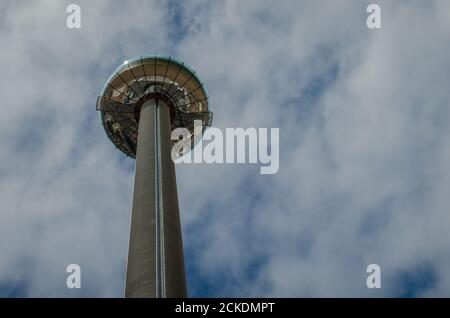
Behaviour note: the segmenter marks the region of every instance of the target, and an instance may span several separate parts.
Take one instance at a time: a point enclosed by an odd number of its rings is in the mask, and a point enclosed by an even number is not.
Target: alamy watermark
[[[175,143],[172,149],[172,160],[176,163],[225,163],[229,164],[240,163],[261,164],[260,170],[260,174],[274,174],[278,172],[279,168],[279,128],[270,128],[270,144],[269,141],[269,128],[261,128],[257,129],[252,127],[246,129],[242,128],[226,128],[224,133],[221,129],[214,127],[210,127],[204,132],[203,138],[201,133],[204,128],[201,120],[194,120],[194,141],[191,137],[191,131],[186,128],[177,128],[173,130],[171,138]],[[192,152],[187,151],[191,149],[192,143],[196,144]],[[178,154],[187,152],[182,157]],[[201,140],[195,140],[195,138],[201,138]]]
[[[381,9],[380,5],[376,4],[371,4],[367,6],[366,11],[369,15],[366,20],[366,24],[369,29],[379,29],[382,27],[381,24]]]
[[[366,24],[369,29],[378,29],[382,28],[381,23],[381,8],[379,4],[371,3],[366,8],[366,12],[370,14],[367,16]],[[66,13],[68,13],[66,21],[66,26],[70,29],[81,29],[81,9],[80,5],[76,4],[69,4],[66,9]]]
[[[367,266],[366,271],[369,275],[367,277],[366,282],[367,288],[372,289],[377,289],[381,288],[381,267],[377,264],[371,264]]]
[[[67,288],[71,289],[76,288],[81,288],[81,269],[79,265],[77,264],[69,264],[66,268],[66,272],[70,274],[66,277],[66,284]]]
[[[67,6],[66,11],[66,12],[70,14],[67,16],[66,22],[66,26],[70,29],[80,29],[81,27],[81,9],[79,5],[77,4],[71,4]]]

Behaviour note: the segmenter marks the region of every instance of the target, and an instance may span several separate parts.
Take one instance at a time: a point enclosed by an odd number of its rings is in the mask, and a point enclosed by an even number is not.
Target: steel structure
[[[102,123],[108,137],[116,147],[126,155],[136,159],[134,188],[130,235],[125,288],[125,297],[186,297],[187,293],[175,171],[174,163],[171,158],[171,151],[174,141],[171,140],[171,130],[180,127],[188,128],[191,134],[188,139],[193,147],[203,131],[194,131],[194,120],[201,120],[203,127],[209,127],[213,118],[208,106],[208,98],[202,84],[192,70],[182,63],[170,57],[150,56],[143,56],[126,61],[113,72],[97,100],[97,109],[100,113]],[[184,147],[185,152],[190,151]]]

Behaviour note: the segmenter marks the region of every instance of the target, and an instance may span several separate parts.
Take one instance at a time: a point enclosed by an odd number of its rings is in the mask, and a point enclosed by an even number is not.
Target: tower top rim
[[[171,110],[171,129],[186,127],[191,133],[190,140],[185,141],[191,143],[191,147],[181,147],[185,150],[178,155],[182,156],[195,146],[194,142],[200,139],[196,135],[202,134],[204,129],[200,132],[194,130],[194,120],[201,120],[204,127],[210,126],[212,121],[212,114],[209,110],[208,96],[195,71],[182,62],[170,56],[145,55],[135,57],[125,61],[114,70],[108,79],[97,101],[96,109],[100,112],[101,121],[108,137],[118,149],[128,156],[135,158],[136,152],[139,117],[142,104],[147,100],[156,96],[164,100]]]

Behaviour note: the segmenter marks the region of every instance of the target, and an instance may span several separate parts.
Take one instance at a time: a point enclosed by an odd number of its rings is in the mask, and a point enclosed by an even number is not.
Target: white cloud
[[[417,284],[416,295],[449,296],[450,275],[448,195],[450,150],[448,146],[449,94],[448,88],[450,28],[447,17],[447,1],[382,1],[382,30],[367,30],[365,3],[357,1],[292,1],[199,1],[186,1],[174,9],[162,1],[144,1],[128,6],[82,2],[82,30],[70,30],[65,27],[65,3],[13,2],[3,4],[0,28],[0,67],[5,75],[0,81],[3,110],[0,123],[0,290],[25,283],[27,296],[122,296],[134,162],[122,160],[103,132],[94,108],[96,97],[113,68],[126,59],[140,54],[175,54],[195,69],[207,84],[216,127],[280,127],[280,172],[272,176],[261,176],[257,165],[186,165],[177,167],[179,192],[185,244],[190,272],[189,281],[192,295],[257,296],[389,296],[403,294],[405,276],[414,277],[414,271],[431,280],[422,291]],[[86,284],[80,293],[65,289],[65,265],[78,262],[86,275]],[[381,264],[383,283],[380,291],[367,290],[365,267],[371,263]],[[179,10],[177,18],[168,16]]]

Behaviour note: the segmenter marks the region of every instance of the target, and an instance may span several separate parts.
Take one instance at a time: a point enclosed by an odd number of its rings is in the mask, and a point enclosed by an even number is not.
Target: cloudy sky
[[[260,175],[258,164],[185,164],[176,166],[189,290],[190,296],[377,297],[383,296],[406,297],[450,296],[450,78],[450,1],[376,1],[381,5],[382,29],[369,30],[366,25],[368,1],[229,0],[219,1],[31,1],[1,0],[0,5],[0,88],[1,104],[0,127],[0,297],[123,297],[124,280],[135,162],[118,152],[105,136],[94,102],[111,72],[125,60],[135,56],[153,54],[175,56],[195,69],[206,85],[216,127],[280,127],[280,170],[275,175]],[[367,289],[366,266],[374,262],[382,266],[382,289]],[[66,6],[72,2],[81,5],[82,29],[66,28]],[[74,262],[82,267],[81,289],[67,289],[65,267]]]

